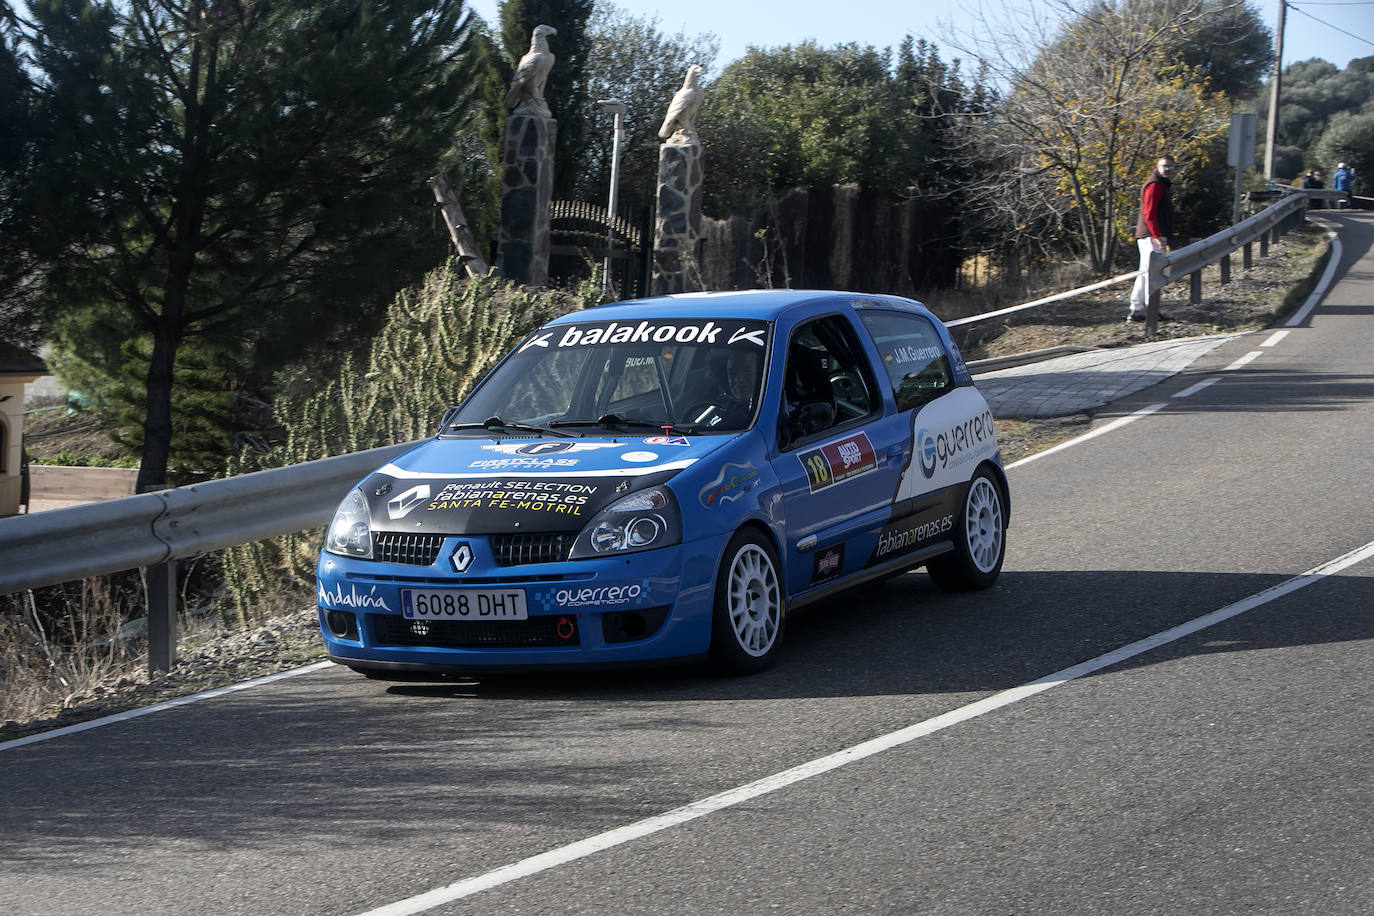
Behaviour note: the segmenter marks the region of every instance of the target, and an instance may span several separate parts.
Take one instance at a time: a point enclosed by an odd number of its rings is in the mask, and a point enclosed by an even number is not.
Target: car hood
[[[431,439],[370,474],[359,487],[368,502],[373,531],[472,534],[558,532],[579,531],[602,507],[627,493],[664,482],[729,441],[734,437],[621,436],[598,438],[478,439]]]

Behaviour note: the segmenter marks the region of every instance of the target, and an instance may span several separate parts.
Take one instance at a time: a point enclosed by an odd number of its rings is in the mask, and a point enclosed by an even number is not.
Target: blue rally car
[[[329,658],[366,674],[473,673],[500,668],[624,664],[708,657],[722,670],[745,674],[774,662],[790,611],[850,587],[925,566],[937,586],[960,591],[992,585],[1002,567],[1010,499],[991,414],[946,328],[920,303],[888,296],[790,290],[680,295],[599,307],[560,317],[526,336],[442,423],[438,434],[370,474],[343,500],[326,534],[318,566],[318,613]]]

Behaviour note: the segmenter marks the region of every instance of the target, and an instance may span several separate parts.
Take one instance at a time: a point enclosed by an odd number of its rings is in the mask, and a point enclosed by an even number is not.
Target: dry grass
[[[75,589],[68,591],[64,614],[56,617],[40,610],[31,591],[5,596],[7,607],[0,611],[0,644],[6,648],[0,659],[0,720],[26,720],[55,707],[60,708],[96,686],[118,678],[137,663],[137,657],[116,634],[129,616],[139,614],[129,595],[122,595],[103,578],[82,580]]]

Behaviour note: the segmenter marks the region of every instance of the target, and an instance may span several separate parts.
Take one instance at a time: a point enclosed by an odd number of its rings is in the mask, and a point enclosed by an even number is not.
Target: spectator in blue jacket
[[[1353,171],[1347,168],[1346,163],[1340,162],[1333,178],[1333,188],[1345,193],[1345,201],[1337,204],[1341,206],[1349,207],[1353,205],[1351,189],[1353,177]]]

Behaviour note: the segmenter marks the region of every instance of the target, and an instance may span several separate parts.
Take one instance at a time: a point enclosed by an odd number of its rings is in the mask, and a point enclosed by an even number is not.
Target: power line
[[[1319,23],[1358,41],[1374,46],[1374,42],[1368,39],[1345,30],[1321,19],[1301,9],[1299,5],[1290,2],[1285,4],[1289,8]],[[1330,3],[1321,5],[1374,5],[1374,3],[1356,3],[1340,4]],[[1306,4],[1302,5],[1319,5],[1319,4]]]

